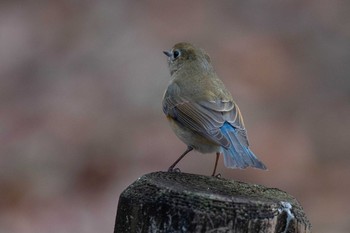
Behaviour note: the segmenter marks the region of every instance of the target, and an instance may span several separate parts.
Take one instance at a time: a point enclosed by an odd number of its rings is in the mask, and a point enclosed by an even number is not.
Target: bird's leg
[[[188,153],[193,150],[193,147],[189,146],[188,147],[184,153],[168,168],[168,172],[170,172],[176,170],[178,169],[174,169],[174,168],[181,159]]]
[[[220,152],[217,152],[216,155],[216,159],[214,169],[212,175],[213,176],[217,176],[215,175],[218,162],[220,154]],[[218,174],[217,177],[220,177],[222,175]]]

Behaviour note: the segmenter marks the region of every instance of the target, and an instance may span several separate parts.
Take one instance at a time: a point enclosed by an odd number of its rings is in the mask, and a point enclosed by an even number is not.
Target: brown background
[[[161,98],[169,80],[166,59],[162,52],[177,42],[186,41],[195,43],[208,51],[219,74],[239,105],[244,116],[253,151],[267,164],[269,171],[225,169],[221,160],[218,168],[223,177],[280,188],[295,196],[301,203],[313,226],[314,232],[350,232],[350,158],[350,21],[349,16],[350,4],[345,1],[182,1],[52,1],[1,1],[0,7],[0,232],[24,232],[29,233],[54,232],[112,232],[119,193],[142,174],[166,169],[186,148],[173,134],[164,117],[161,108]],[[179,164],[183,172],[211,175],[215,156],[192,153]]]

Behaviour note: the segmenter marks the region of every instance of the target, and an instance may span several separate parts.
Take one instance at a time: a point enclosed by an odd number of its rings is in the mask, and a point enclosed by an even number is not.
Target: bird
[[[250,167],[266,170],[266,166],[257,157],[250,149],[246,130],[240,110],[222,81],[217,75],[215,71],[210,58],[206,51],[190,43],[185,42],[181,42],[174,45],[171,50],[162,52],[167,56],[167,60],[171,78],[162,100],[162,109],[172,129],[178,138],[187,145],[187,149],[181,155],[169,168],[168,171],[176,171],[175,167],[184,156],[193,150],[203,153],[216,153],[216,159],[212,176],[216,176],[216,170],[220,154],[223,154],[224,160],[224,165],[229,168],[235,168],[242,169]]]

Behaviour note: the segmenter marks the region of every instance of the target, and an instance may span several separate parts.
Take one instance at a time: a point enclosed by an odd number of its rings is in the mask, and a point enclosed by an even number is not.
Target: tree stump
[[[233,232],[237,233],[244,232],[263,232],[306,233],[311,232],[311,226],[300,205],[295,198],[285,192],[275,188],[269,188],[259,185],[245,183],[221,178],[174,172],[155,172],[143,176],[130,185],[120,196],[117,213],[114,232],[118,233],[139,232]]]

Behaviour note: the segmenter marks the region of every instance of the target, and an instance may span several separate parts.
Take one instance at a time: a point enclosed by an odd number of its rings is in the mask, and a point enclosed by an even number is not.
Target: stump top
[[[289,229],[300,229],[297,231],[288,231],[289,232],[310,232],[311,226],[304,213],[302,208],[295,198],[287,193],[276,188],[270,188],[260,185],[252,184],[221,178],[184,173],[172,172],[153,172],[145,175],[139,178],[125,190],[120,197],[117,219],[120,224],[119,229],[130,229],[135,226],[142,227],[157,219],[157,226],[162,227],[169,226],[173,227],[176,218],[180,223],[175,224],[176,229],[180,229],[180,225],[188,229],[197,229],[199,224],[204,230],[213,229],[210,224],[217,227],[233,225],[231,229],[254,229],[251,231],[241,231],[244,232],[275,232],[275,230],[267,231],[267,229],[280,229],[276,232],[285,232]],[[236,219],[234,223],[227,224],[228,219]],[[163,232],[170,232],[169,228]],[[138,219],[132,221],[129,219]],[[291,222],[293,226],[289,226]]]
[[[135,199],[135,195],[140,195],[140,197],[145,198],[145,193],[154,190],[155,187],[163,192],[187,193],[189,195],[208,198],[213,200],[241,202],[262,202],[267,203],[288,202],[293,206],[297,206],[299,205],[296,199],[287,193],[276,188],[269,188],[261,185],[245,183],[243,182],[231,180],[223,178],[178,172],[154,172],[142,176],[127,189],[124,191],[123,196],[132,195]],[[148,197],[153,199],[157,193],[153,195],[148,195]],[[138,190],[138,187],[142,187],[142,190]]]

